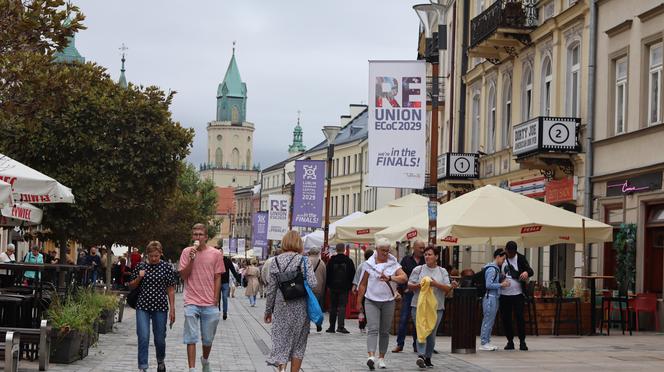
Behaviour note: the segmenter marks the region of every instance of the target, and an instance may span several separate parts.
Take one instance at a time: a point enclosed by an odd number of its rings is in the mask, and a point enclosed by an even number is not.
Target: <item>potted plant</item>
[[[48,309],[47,316],[52,328],[51,335],[52,341],[50,360],[55,363],[71,363],[81,358],[81,351],[83,344],[85,338],[86,340],[93,331],[92,320],[88,317],[84,308],[79,302],[73,299],[63,304],[56,296]]]
[[[118,306],[118,301],[117,296],[106,294],[92,290],[87,290],[79,293],[79,300],[85,307],[89,317],[98,323],[98,332],[104,334],[112,331],[112,329],[115,313]]]

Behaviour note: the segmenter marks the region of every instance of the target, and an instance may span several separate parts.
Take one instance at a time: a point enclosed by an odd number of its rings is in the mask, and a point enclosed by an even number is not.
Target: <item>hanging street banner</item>
[[[246,241],[244,238],[241,238],[237,239],[237,254],[242,255],[244,255],[246,251]]]
[[[223,238],[222,243],[222,247],[225,253],[231,253],[230,248],[229,238]]]
[[[230,242],[229,252],[232,254],[236,254],[238,253],[237,240],[236,238],[230,238]]]
[[[275,194],[273,195],[269,195],[268,206],[268,239],[275,240],[281,240],[288,230],[289,199],[287,195]]]
[[[252,230],[252,239],[251,246],[253,250],[256,257],[263,259],[263,252],[267,252],[268,244],[267,231],[268,233],[268,212],[260,211],[254,213],[253,217]]]
[[[325,169],[325,160],[295,160],[295,177],[293,206],[292,225],[295,226],[319,228],[322,226],[322,219],[324,195]]]
[[[425,181],[427,124],[426,105],[426,70],[425,61],[369,61],[369,120],[368,125],[369,147],[368,186],[422,189]]]

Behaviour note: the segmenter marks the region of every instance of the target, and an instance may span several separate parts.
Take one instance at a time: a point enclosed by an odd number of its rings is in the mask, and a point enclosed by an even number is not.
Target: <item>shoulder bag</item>
[[[275,260],[277,267],[279,271],[276,274],[278,286],[285,300],[288,301],[305,297],[307,294],[304,284],[304,277],[301,269],[301,265],[298,264],[297,269],[298,270],[284,271],[280,268],[278,256]],[[292,261],[298,255],[294,255],[285,267],[288,268]]]
[[[130,307],[135,309],[137,305],[138,298],[140,294],[142,281],[141,282],[137,287],[130,291],[128,295],[127,294],[126,302]],[[142,269],[143,265],[141,262],[138,267],[139,272]]]

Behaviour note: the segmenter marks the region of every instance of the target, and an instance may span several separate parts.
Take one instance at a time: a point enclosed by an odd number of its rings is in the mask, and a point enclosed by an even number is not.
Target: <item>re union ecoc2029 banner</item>
[[[324,192],[325,172],[325,161],[321,160],[297,160],[295,163],[295,178],[293,208],[292,225],[295,226],[319,228],[322,226],[322,219]]]
[[[268,239],[273,240],[281,240],[288,230],[289,199],[288,195],[275,194],[269,195],[268,204]]]
[[[426,163],[426,69],[424,61],[369,61],[369,131],[369,160],[367,185],[379,187],[396,187],[420,189],[424,187]]]
[[[253,219],[252,230],[252,248],[254,251],[254,255],[259,258],[266,258],[263,256],[263,252],[267,252],[268,244],[267,231],[268,233],[268,213],[263,211],[259,211],[254,213]]]

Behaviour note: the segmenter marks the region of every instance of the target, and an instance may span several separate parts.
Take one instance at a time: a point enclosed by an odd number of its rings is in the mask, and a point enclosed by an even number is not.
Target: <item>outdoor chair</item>
[[[647,313],[651,314],[655,320],[655,331],[659,331],[659,319],[657,309],[657,298],[656,294],[652,293],[640,293],[642,294],[637,294],[637,298],[633,299],[633,306],[632,310],[635,315],[635,329],[638,334],[639,328],[639,313]]]
[[[581,315],[580,306],[581,308],[580,298],[576,297],[568,298],[563,296],[563,293],[561,285],[559,281],[553,281],[556,290],[555,301],[555,308],[554,331],[554,335],[559,336],[560,332],[560,323],[572,323],[576,325],[576,334],[579,335],[581,334],[581,330],[580,321]],[[562,319],[562,309],[563,305],[568,303],[575,304],[575,312],[576,316],[572,319]]]
[[[623,336],[625,333],[625,328],[627,327],[630,335],[632,335],[632,328],[629,321],[630,307],[630,300],[627,294],[626,288],[620,287],[617,297],[609,294],[602,299],[602,319],[600,323],[600,334],[602,334],[604,325],[605,323],[607,326],[607,335],[610,335],[610,328],[615,324],[620,324]],[[619,315],[619,320],[613,318],[614,311],[618,311]]]
[[[525,324],[529,327],[529,332],[534,335],[539,336],[537,315],[536,308],[536,300],[534,297],[534,289],[536,282],[532,281],[529,281],[526,288],[526,294],[524,302],[525,310],[528,315],[527,320],[525,320]]]

